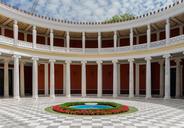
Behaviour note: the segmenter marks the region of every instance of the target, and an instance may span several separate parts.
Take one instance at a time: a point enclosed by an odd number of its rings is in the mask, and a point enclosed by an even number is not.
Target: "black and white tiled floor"
[[[154,99],[146,100],[143,98],[138,98],[130,99],[122,97],[115,99],[105,97],[101,99],[95,98],[81,98],[77,97],[71,98],[58,97],[54,99],[46,98],[41,97],[37,100],[30,98],[23,98],[19,101],[12,99],[0,99],[0,128],[184,128],[184,99],[177,100],[171,99],[173,100]],[[52,105],[69,101],[97,101],[95,100],[109,101],[113,101],[115,102],[137,107],[139,110],[138,112],[129,114],[105,116],[82,116],[64,115],[52,114],[44,111],[44,107],[45,108]]]

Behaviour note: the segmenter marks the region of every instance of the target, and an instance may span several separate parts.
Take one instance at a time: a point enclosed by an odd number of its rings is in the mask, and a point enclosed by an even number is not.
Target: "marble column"
[[[83,53],[85,53],[85,32],[82,32],[82,45]]]
[[[102,97],[102,62],[103,61],[99,60],[97,61],[98,69],[97,73],[98,72],[97,74],[98,78],[97,85],[98,83],[97,88],[97,97]]]
[[[45,63],[44,66],[44,73],[45,71],[44,78],[45,84],[44,88],[45,92],[44,91],[46,97],[47,95],[48,97],[48,77],[49,79],[48,72],[49,72],[48,69],[48,63]]]
[[[10,60],[6,59],[4,61],[4,97],[9,97],[9,65],[8,67],[9,63],[9,61]]]
[[[13,26],[14,36],[14,45],[17,45],[18,41],[18,25],[17,20],[14,20]]]
[[[33,92],[32,97],[36,99],[38,98],[38,61],[37,63],[38,59],[37,57],[33,57],[32,59],[33,61],[32,76],[32,90],[33,88],[32,92],[32,94]]]
[[[98,32],[98,52],[102,51],[101,50],[101,32]]]
[[[134,63],[133,65],[134,59],[132,58],[128,60],[129,62],[129,98],[133,98],[134,96]]]
[[[114,31],[114,38],[113,36],[114,40],[114,50],[116,53],[117,45],[117,31]]]
[[[50,50],[53,51],[54,39],[53,29],[50,29]]]
[[[146,98],[151,98],[151,57],[147,57],[145,58],[146,62]]]
[[[21,97],[24,97],[25,95],[25,89],[24,80],[25,82],[24,75],[24,66],[25,62],[23,61],[21,61],[20,64],[20,93]]]
[[[67,50],[65,51],[69,52],[70,50],[70,35],[68,31],[66,33],[66,48]]]
[[[49,61],[50,63],[50,96],[51,98],[55,98],[55,72],[54,74],[55,70],[54,66],[55,60],[54,59],[50,59]]]
[[[66,64],[63,64],[63,95],[66,95]]]
[[[164,99],[170,99],[170,54],[166,54],[168,55],[164,55],[165,61],[165,95]]]
[[[162,60],[159,62],[160,66],[160,96],[163,97],[164,95],[164,61]]]
[[[179,59],[177,59],[175,60],[176,64],[176,98],[179,98],[181,95],[181,90],[180,77],[181,79],[180,75],[181,65],[180,64],[181,60]]]
[[[169,42],[170,34],[170,20],[168,19],[167,18],[165,27],[166,31],[166,46]]]
[[[121,93],[121,88],[120,83],[121,85],[120,81],[121,77],[120,68],[120,64],[118,64],[117,67],[118,68],[117,71],[117,79],[118,91],[117,92],[119,96]]]
[[[131,28],[130,31],[130,45],[132,51],[133,49],[133,37],[134,39],[133,34],[133,28]]]
[[[36,48],[37,37],[37,33],[36,26],[33,26],[33,31],[32,29],[33,37],[32,35],[33,41],[33,48]]]
[[[139,96],[139,64],[136,64],[136,76],[135,81],[136,79],[135,83],[136,81],[135,85],[136,83],[135,88],[135,92],[136,96]]]
[[[147,48],[151,47],[150,46],[151,38],[151,27],[149,23],[147,26]]]
[[[14,77],[13,82],[13,86],[14,84],[13,91],[13,95],[15,99],[20,99],[19,88],[19,60],[20,56],[18,55],[13,55],[14,61],[14,72],[13,79]]]
[[[86,64],[87,62],[86,61],[82,61],[82,72],[81,70],[82,74],[82,97],[86,97]]]
[[[68,60],[66,62],[66,97],[71,97],[71,87],[70,74],[70,66],[71,62],[72,61]]]
[[[117,75],[117,64],[118,60],[114,59],[116,60],[111,61],[113,62],[113,96],[115,99],[118,95],[118,94],[117,90],[118,88],[117,83],[118,85],[117,78],[118,78]]]

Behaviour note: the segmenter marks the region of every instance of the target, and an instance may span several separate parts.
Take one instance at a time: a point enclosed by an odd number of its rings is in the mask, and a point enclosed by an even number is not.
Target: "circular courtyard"
[[[133,127],[138,128],[180,128],[184,127],[184,103],[182,100],[178,99],[165,100],[163,99],[154,98],[147,100],[144,98],[135,98],[131,99],[123,97],[119,97],[115,99],[109,97],[99,98],[87,98],[73,97],[71,98],[57,97],[54,99],[42,97],[36,100],[29,98],[23,98],[19,100],[11,99],[0,99],[0,128],[14,127],[19,128],[25,128],[23,127],[32,128],[123,128],[129,128]],[[133,113],[111,115],[103,115],[91,116],[60,114],[51,113],[46,111],[45,112],[45,108],[51,106],[68,102],[75,102],[78,101],[83,102],[92,101],[115,102],[121,104],[125,104],[129,106],[134,106],[139,110]]]

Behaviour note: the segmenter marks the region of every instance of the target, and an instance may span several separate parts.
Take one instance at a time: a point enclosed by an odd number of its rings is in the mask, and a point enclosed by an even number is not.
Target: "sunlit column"
[[[145,58],[146,62],[146,98],[151,98],[151,57],[147,57]]]
[[[184,34],[183,33],[183,28],[184,26],[182,24],[179,28],[180,35]]]
[[[114,60],[112,61],[113,63],[113,96],[114,98],[117,97],[118,93],[117,90],[118,88],[117,83],[118,85],[117,78],[118,78],[117,75],[117,64],[118,60]]]
[[[121,80],[120,76],[121,78],[120,68],[120,64],[118,64],[117,67],[118,68],[117,71],[117,79],[118,91],[117,92],[119,96],[121,93],[120,78]]]
[[[49,60],[50,64],[50,96],[51,98],[55,98],[55,79],[54,66],[55,60],[53,59],[51,59]]]
[[[97,95],[98,97],[102,97],[102,61],[100,60],[97,61],[98,69],[97,67],[98,72],[97,70],[98,74],[97,72],[98,76],[97,74],[98,78],[98,80],[97,84],[98,82],[97,89]]]
[[[147,48],[151,47],[150,46],[151,38],[151,28],[149,23],[147,26]]]
[[[37,33],[36,26],[34,24],[32,32],[33,34],[33,38],[32,36],[33,40],[33,48],[36,48],[37,35]]]
[[[53,47],[54,39],[53,29],[50,29],[50,50],[53,51]]]
[[[66,64],[63,64],[63,95],[66,95]]]
[[[86,61],[82,61],[82,97],[86,97],[86,64],[87,62]]]
[[[169,17],[166,21],[166,27],[165,25],[166,33],[166,46],[169,42],[170,34],[170,24]]]
[[[66,62],[66,97],[71,97],[71,87],[70,74],[70,66],[71,62],[72,61],[68,60]]]
[[[170,54],[166,54],[168,55],[164,55],[165,61],[165,95],[164,99],[170,99]]]
[[[130,31],[130,45],[132,51],[133,48],[133,28],[131,28]]]
[[[82,45],[83,53],[85,53],[85,32],[82,32]]]
[[[14,77],[13,75],[14,79],[12,80],[14,80],[13,84],[14,82],[13,86],[14,85],[13,89],[14,91],[13,95],[15,99],[20,99],[19,88],[19,60],[20,56],[19,55],[15,55],[13,56],[14,60]]]
[[[4,36],[5,34],[5,29],[2,25],[1,30],[1,35]]]
[[[38,98],[38,61],[37,63],[38,59],[37,57],[34,57],[32,58],[33,62],[32,75],[32,85],[33,93],[32,97],[36,99]]]
[[[101,32],[98,32],[98,52],[102,51],[101,50]]]
[[[14,32],[14,44],[16,45],[18,42],[18,27],[17,20],[14,20],[13,28]]]
[[[117,45],[117,31],[114,31],[114,51],[116,51]]]
[[[9,61],[10,60],[6,59],[4,61],[4,97],[9,97],[9,65],[8,67],[9,63]]]
[[[70,50],[70,36],[68,30],[66,33],[66,44],[67,52],[71,51]]]
[[[134,66],[133,65],[134,59],[132,58],[128,60],[129,62],[129,98],[130,98],[134,97]]]

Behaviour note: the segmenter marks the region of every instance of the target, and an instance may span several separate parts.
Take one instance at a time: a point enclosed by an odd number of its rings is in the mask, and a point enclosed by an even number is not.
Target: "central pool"
[[[68,108],[81,109],[79,110],[86,109],[84,110],[89,109],[105,109],[114,108],[112,106],[106,105],[74,105],[76,106],[71,106]]]

